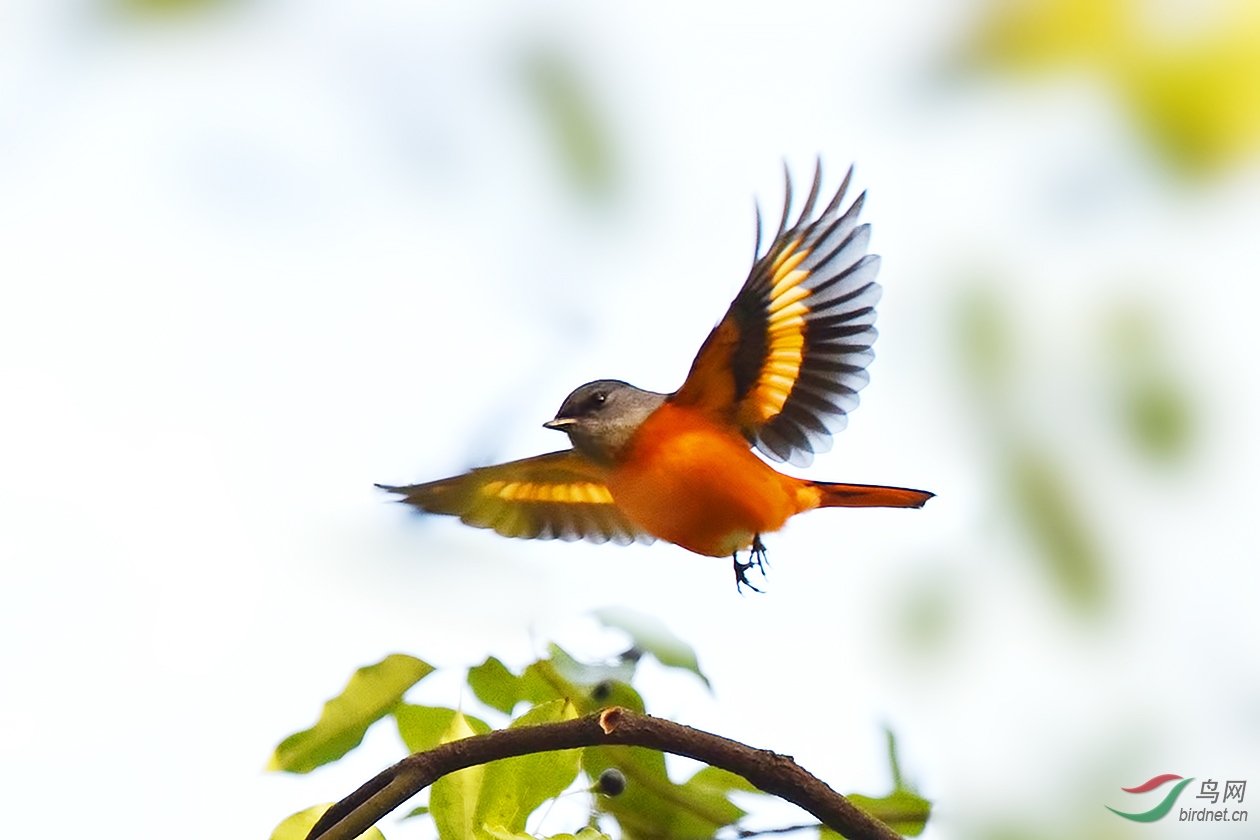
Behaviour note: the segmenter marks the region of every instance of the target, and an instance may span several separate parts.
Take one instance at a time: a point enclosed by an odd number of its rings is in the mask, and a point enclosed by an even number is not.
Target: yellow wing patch
[[[588,482],[565,484],[544,484],[525,482],[496,480],[488,482],[479,489],[482,494],[495,497],[507,501],[542,502],[568,504],[614,504],[613,497],[605,486]]]
[[[469,526],[492,529],[503,536],[532,539],[555,539],[626,543],[652,539],[622,514],[604,481],[605,469],[568,450],[478,469],[446,479],[404,487],[380,486],[401,496],[401,500],[425,512],[457,516]]]
[[[759,375],[745,402],[745,410],[754,416],[741,418],[744,424],[763,424],[781,412],[798,378],[804,360],[806,317],[810,310],[804,302],[812,292],[802,284],[811,273],[798,267],[809,255],[810,249],[800,247],[802,239],[796,238],[772,264],[771,287],[767,308],[766,357]]]

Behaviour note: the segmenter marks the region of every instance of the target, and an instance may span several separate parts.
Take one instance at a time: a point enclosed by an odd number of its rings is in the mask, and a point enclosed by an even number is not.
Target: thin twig
[[[820,826],[814,823],[796,825],[762,829],[739,829],[735,835],[742,840],[749,838],[767,835],[779,835],[798,832],[808,830],[817,830]]]
[[[700,730],[613,706],[588,716],[568,721],[499,730],[446,743],[428,751],[413,754],[384,771],[327,811],[310,831],[306,840],[353,840],[402,803],[448,773],[500,759],[534,753],[603,745],[639,746],[688,757],[738,774],[761,790],[780,797],[799,806],[851,840],[898,840],[899,834],[860,809],[795,763],[791,757],[762,750]]]

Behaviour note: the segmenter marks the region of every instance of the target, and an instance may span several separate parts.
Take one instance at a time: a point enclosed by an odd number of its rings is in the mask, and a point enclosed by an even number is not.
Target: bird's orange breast
[[[621,453],[607,480],[608,487],[619,508],[636,524],[656,536],[700,554],[723,557],[749,547],[755,535],[780,529],[790,516],[818,505],[818,494],[808,483],[777,472],[751,452],[748,443],[735,431],[722,427],[701,410],[665,403],[644,422]]]

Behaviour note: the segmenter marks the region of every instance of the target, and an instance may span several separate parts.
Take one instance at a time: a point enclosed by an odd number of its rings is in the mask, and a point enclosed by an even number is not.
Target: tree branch
[[[402,803],[448,773],[500,759],[533,753],[605,745],[639,746],[688,757],[739,774],[761,790],[798,805],[850,840],[899,840],[900,835],[859,808],[794,762],[793,758],[753,747],[712,734],[616,706],[587,716],[564,722],[498,730],[443,744],[431,750],[413,754],[383,772],[328,810],[310,831],[306,840],[353,840]]]

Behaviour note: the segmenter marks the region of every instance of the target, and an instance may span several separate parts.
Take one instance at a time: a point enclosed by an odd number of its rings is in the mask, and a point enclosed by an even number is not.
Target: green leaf
[[[611,840],[610,836],[590,827],[585,827],[576,834],[563,833],[550,836],[542,840]],[[522,832],[512,832],[501,829],[488,828],[487,833],[496,840],[539,840],[532,835]]]
[[[664,666],[689,670],[695,674],[711,689],[708,678],[700,671],[694,650],[670,631],[662,622],[646,614],[624,607],[612,607],[598,610],[593,614],[604,624],[624,631],[630,636],[635,647],[654,656]]]
[[[887,797],[877,799],[856,794],[849,794],[846,798],[856,806],[887,825],[894,831],[903,836],[915,837],[922,833],[930,816],[931,803],[911,791],[903,789],[895,791]],[[819,825],[819,840],[841,840],[844,836],[824,825]]]
[[[582,752],[585,772],[593,779],[610,766],[619,769],[627,778],[626,790],[617,797],[596,797],[596,808],[617,818],[624,840],[658,840],[682,837],[710,837],[720,828],[732,825],[746,813],[727,798],[728,791],[737,787],[729,777],[703,770],[681,785],[672,782],[666,772],[664,755],[657,751],[634,747],[589,747]]]
[[[597,684],[579,695],[575,703],[584,715],[613,706],[620,706],[642,714],[645,710],[645,705],[640,695],[627,683],[615,681],[608,681]]]
[[[442,743],[442,738],[450,728],[455,717],[459,713],[451,708],[431,707],[402,703],[394,708],[393,713],[401,738],[412,753],[430,750]],[[465,715],[464,719],[476,734],[483,734],[490,731],[491,727],[483,721],[474,717]]]
[[[923,831],[931,812],[931,803],[918,795],[903,777],[899,763],[895,736],[891,730],[886,730],[889,762],[895,790],[890,795],[880,798],[869,797],[858,794],[850,794],[847,798],[855,805],[903,836],[917,836]],[[839,834],[824,826],[820,826],[820,840],[834,840]]]
[[[886,824],[895,831],[904,836],[917,836],[923,831],[930,815],[931,805],[927,800],[906,789],[900,789],[885,797],[877,799],[855,794],[848,795],[848,799],[855,805]]]
[[[288,817],[277,826],[270,836],[270,840],[304,840],[321,816],[331,807],[333,803],[327,803],[309,808]],[[384,836],[378,829],[374,827],[361,834],[359,840],[385,840]]]
[[[579,688],[560,676],[548,660],[539,660],[527,667],[520,677],[514,674],[496,657],[489,657],[482,664],[469,669],[467,684],[480,701],[491,707],[508,714],[523,700],[538,704],[568,698],[580,692]]]
[[[763,792],[742,776],[722,768],[707,765],[692,776],[686,785],[706,789],[724,794],[733,791],[762,794]]]
[[[474,694],[481,702],[506,714],[510,714],[517,703],[524,699],[524,688],[522,678],[515,675],[496,657],[490,656],[482,664],[468,670],[467,683]]]
[[[573,783],[579,771],[581,751],[576,749],[538,753],[500,760],[486,765],[481,797],[477,805],[475,818],[477,825],[514,832],[524,831],[527,817],[546,801],[557,796]],[[534,708],[513,722],[510,729],[575,719],[578,715],[574,706],[566,700],[558,700]]]
[[[435,822],[440,840],[475,840],[479,824],[475,817],[478,801],[481,795],[486,768],[482,765],[464,769],[441,777],[431,787],[429,808]],[[476,733],[462,713],[455,712],[451,724],[439,739],[442,744],[468,737]]]
[[[551,645],[551,658],[533,663],[527,667],[521,677],[522,696],[536,705],[563,698],[572,701],[582,715],[613,705],[618,705],[640,712],[645,711],[642,699],[623,679],[628,680],[634,669],[633,663],[610,665],[582,665],[557,646]]]
[[[326,703],[319,720],[312,728],[290,736],[280,743],[270,760],[267,769],[303,773],[340,758],[360,743],[367,729],[396,706],[409,688],[434,670],[431,666],[415,657],[393,653],[377,664],[358,669],[341,694]]]
[[[538,840],[534,836],[522,831],[511,831],[497,827],[486,827],[486,833],[496,840]]]
[[[885,727],[885,731],[891,775],[893,780],[894,790],[913,790],[913,787],[906,782],[903,777],[897,752],[896,736],[890,727]]]

